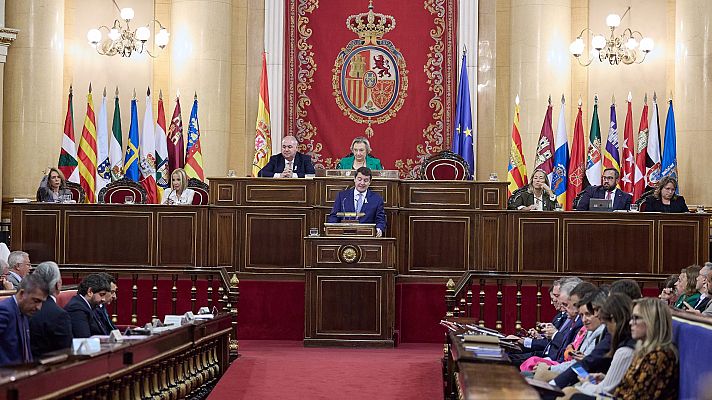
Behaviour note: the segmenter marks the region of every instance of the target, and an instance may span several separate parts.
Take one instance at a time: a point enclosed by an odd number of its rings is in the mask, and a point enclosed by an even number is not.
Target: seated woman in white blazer
[[[188,180],[185,170],[181,168],[176,168],[171,174],[171,187],[164,192],[162,204],[167,204],[171,205],[175,204],[188,205],[193,204],[193,199],[195,192],[191,189],[187,188]]]

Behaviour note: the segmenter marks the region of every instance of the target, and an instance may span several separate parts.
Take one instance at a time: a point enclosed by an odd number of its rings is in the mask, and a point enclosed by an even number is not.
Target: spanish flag
[[[263,52],[262,63],[262,70],[260,82],[260,93],[258,103],[258,114],[256,123],[255,152],[253,161],[252,172],[253,176],[258,176],[259,171],[267,164],[272,153],[271,132],[269,97],[268,82],[266,62],[266,56]]]
[[[510,158],[508,168],[508,174],[507,179],[509,183],[508,188],[508,196],[511,196],[512,192],[528,184],[528,182],[525,159],[522,150],[522,143],[519,130],[520,122],[520,117],[519,98],[517,95],[515,102],[515,106],[513,126],[511,136]]]
[[[93,203],[96,201],[95,196],[95,179],[97,168],[97,136],[91,89],[90,83],[87,99],[87,110],[78,150],[78,163],[80,178],[80,184],[86,193],[86,202]]]

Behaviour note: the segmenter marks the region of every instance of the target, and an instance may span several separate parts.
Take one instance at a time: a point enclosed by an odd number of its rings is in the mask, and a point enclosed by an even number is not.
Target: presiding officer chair
[[[461,156],[448,150],[444,150],[439,153],[432,155],[422,164],[420,171],[420,178],[426,180],[470,180],[472,177],[469,171],[469,165]]]
[[[137,204],[146,204],[147,193],[143,186],[136,182],[125,178],[109,183],[109,184],[100,190],[98,197],[98,203],[113,204],[124,204],[127,197],[133,197],[133,202]]]
[[[195,178],[190,178],[188,181],[187,188],[189,188],[195,192],[193,199],[192,205],[207,205],[209,202],[209,185]]]

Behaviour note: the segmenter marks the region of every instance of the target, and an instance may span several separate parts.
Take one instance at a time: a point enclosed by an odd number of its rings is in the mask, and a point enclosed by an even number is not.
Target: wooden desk
[[[521,375],[518,369],[511,365],[491,364],[471,363],[463,362],[458,364],[459,369],[456,377],[458,398],[465,400],[497,400],[501,399],[516,400],[537,400],[541,398],[535,389],[528,385]]]
[[[111,345],[103,345],[101,352],[90,356],[72,356],[66,361],[59,364],[21,369],[0,369],[0,398],[17,399],[51,399],[65,397],[97,399],[172,398],[183,398],[191,393],[195,393],[216,382],[228,367],[229,338],[231,318],[226,314],[212,320],[183,326],[172,331],[137,342],[127,342]]]
[[[333,345],[344,346],[393,346],[395,302],[395,238],[333,237],[308,237],[305,273],[306,286],[305,291],[305,346]]]

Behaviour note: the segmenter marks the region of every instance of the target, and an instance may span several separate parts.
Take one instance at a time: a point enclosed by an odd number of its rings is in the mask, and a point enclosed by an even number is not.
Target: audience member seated
[[[104,303],[99,305],[95,310],[98,318],[103,325],[106,331],[112,332],[110,331],[117,329],[112,320],[108,312],[108,307],[116,300],[117,292],[118,287],[116,279],[111,274],[105,273],[100,273],[100,275],[110,282],[110,291],[106,294]]]
[[[612,295],[612,293],[621,293],[626,295],[633,300],[637,299],[642,298],[642,293],[640,287],[636,281],[631,279],[620,279],[613,282],[610,287],[609,291]]]
[[[386,217],[384,209],[384,201],[380,195],[372,191],[368,190],[371,182],[372,176],[371,170],[366,167],[360,167],[356,172],[354,179],[354,187],[343,191],[339,192],[334,202],[332,210],[327,218],[327,222],[332,223],[342,222],[345,218],[338,216],[337,213],[348,212],[364,213],[364,215],[358,218],[358,223],[376,223],[377,237],[381,237],[386,227]]]
[[[567,348],[568,358],[565,354],[565,361],[556,365],[538,364],[536,367],[535,379],[546,382],[554,378],[577,362],[581,361],[587,356],[591,354],[596,346],[606,335],[606,327],[601,321],[598,313],[608,297],[608,293],[600,289],[594,289],[594,291],[589,293],[581,300],[577,303],[580,315],[584,326],[579,332],[573,344]],[[579,335],[583,335],[580,345],[576,346]],[[578,292],[579,287],[575,288]]]
[[[37,191],[37,200],[41,202],[61,202],[67,200],[71,200],[72,196],[70,191],[66,186],[66,180],[63,173],[56,168],[53,167],[49,169],[49,173],[43,178]]]
[[[29,272],[31,267],[29,256],[26,252],[20,251],[12,251],[8,257],[9,270],[9,274],[7,277],[8,281],[12,284],[15,290],[19,289],[20,283]]]
[[[15,290],[13,283],[8,280],[9,272],[9,265],[5,260],[0,259],[0,290]]]
[[[660,179],[652,196],[648,196],[642,205],[642,211],[651,212],[680,213],[689,212],[684,197],[676,194],[678,184],[676,180],[669,176],[667,176]]]
[[[618,386],[627,370],[631,364],[635,347],[635,341],[631,335],[631,317],[633,302],[627,295],[620,293],[611,293],[601,309],[600,316],[611,336],[611,349],[607,355],[611,359],[611,363],[606,373],[589,372],[590,379],[578,378],[581,382],[572,387],[565,388],[564,392],[572,398],[577,398],[578,393],[594,397],[598,394],[612,391]]]
[[[73,340],[71,319],[67,312],[56,304],[56,298],[61,291],[62,283],[59,269],[56,263],[49,261],[38,265],[32,275],[39,277],[49,289],[49,295],[38,312],[29,321],[32,356],[37,359],[50,352],[70,348]]]
[[[85,277],[79,285],[76,296],[72,298],[65,308],[71,317],[73,338],[87,338],[94,335],[108,335],[109,333],[99,319],[95,311],[94,311],[99,305],[104,303],[107,294],[111,289],[109,280],[98,274],[90,274]]]
[[[673,306],[679,296],[677,289],[677,283],[679,278],[679,274],[674,274],[667,278],[659,295],[658,298],[663,301],[670,306]]]
[[[636,299],[630,321],[631,335],[637,342],[636,350],[631,364],[620,383],[610,395],[614,398],[624,400],[637,400],[641,399],[650,400],[677,399],[678,395],[678,387],[679,365],[677,357],[677,351],[672,341],[672,318],[670,309],[657,299],[652,298]],[[595,397],[574,396],[573,399],[592,399]]]
[[[608,168],[603,171],[602,185],[598,186],[590,186],[585,189],[576,207],[577,210],[582,211],[589,210],[590,202],[591,199],[607,199],[612,200],[612,210],[629,210],[632,199],[632,196],[616,188],[620,174],[613,168]]]
[[[695,265],[682,269],[677,282],[677,290],[680,294],[674,305],[675,308],[683,310],[689,308],[694,308],[694,305],[699,301],[701,294],[697,288],[697,278],[702,267]]]
[[[383,168],[380,160],[370,155],[371,151],[370,143],[366,137],[355,137],[352,142],[350,148],[352,154],[341,159],[337,165],[337,169],[357,169],[364,166],[372,170],[382,170]]]
[[[180,168],[176,168],[171,174],[171,188],[164,191],[162,203],[171,205],[176,204],[185,205],[189,205],[193,204],[193,199],[195,192],[191,189],[187,188],[188,182],[188,178],[184,169]]]
[[[271,156],[268,164],[259,171],[258,176],[263,177],[288,178],[296,177],[303,178],[307,175],[314,175],[315,171],[310,157],[297,152],[298,142],[294,136],[285,136],[282,141],[282,150],[281,154]]]
[[[696,279],[696,290],[700,293],[700,297],[695,304],[690,304],[692,307],[685,306],[685,311],[690,313],[701,314],[709,308],[712,298],[710,294],[709,287],[710,280],[712,279],[712,263],[707,262],[701,269]]]
[[[557,204],[556,197],[552,190],[550,189],[547,175],[542,169],[536,169],[532,175],[531,182],[526,189],[514,194],[515,198],[508,204],[508,209],[528,211],[534,210],[537,211],[551,211],[555,209]]]
[[[557,365],[572,359],[571,354],[572,351],[578,351],[586,335],[586,331],[583,327],[583,322],[578,311],[578,302],[595,291],[596,291],[596,286],[588,282],[579,282],[569,294],[569,302],[566,309],[567,316],[575,318],[575,320],[581,323],[580,329],[572,330],[568,338],[565,339],[555,358],[534,356],[526,360],[520,367],[521,372],[527,372],[540,369],[547,369],[551,365]]]
[[[5,366],[32,362],[31,342],[29,326],[29,318],[42,308],[43,303],[47,298],[48,290],[43,281],[38,276],[30,275],[23,279],[16,294],[10,298],[0,301],[0,345],[0,366]]]

